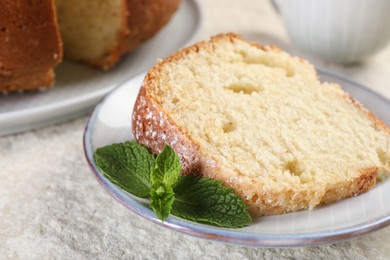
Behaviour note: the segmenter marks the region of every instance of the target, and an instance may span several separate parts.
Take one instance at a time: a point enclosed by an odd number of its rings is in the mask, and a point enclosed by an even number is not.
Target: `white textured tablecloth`
[[[72,121],[23,133],[0,138],[0,259],[253,259],[268,258],[283,259],[287,258],[310,259],[318,258],[349,259],[390,259],[390,226],[377,232],[346,242],[330,245],[304,248],[274,249],[250,248],[207,241],[178,233],[153,224],[131,212],[116,201],[103,190],[90,172],[84,158],[82,147],[82,137],[86,116]],[[293,53],[305,56],[315,64],[343,74],[372,88],[390,99],[390,46],[363,64],[345,67],[323,63],[305,55],[292,47],[279,17],[273,10],[269,2],[264,0],[200,0],[204,14],[204,25],[197,39],[205,39],[214,34],[231,31],[242,34],[246,39],[275,44]]]

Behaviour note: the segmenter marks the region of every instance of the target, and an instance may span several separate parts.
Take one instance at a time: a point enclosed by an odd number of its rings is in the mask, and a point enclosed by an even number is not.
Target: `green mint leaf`
[[[150,172],[155,166],[155,160],[152,154],[150,154],[146,148],[135,142],[126,141],[128,142],[115,144],[99,148],[95,151],[93,157],[98,168],[110,181],[126,191],[136,196],[144,198],[150,196]]]
[[[173,186],[177,182],[181,169],[180,161],[178,156],[175,152],[170,146],[166,145],[161,153],[157,156],[156,161],[156,166],[154,171],[151,177],[152,183],[155,182],[163,183],[169,186]]]
[[[191,176],[185,176],[180,178],[174,189],[175,195],[175,199],[172,208],[172,214],[182,218],[197,222],[230,228],[236,228],[245,226],[252,222],[252,220],[248,212],[247,207],[240,197],[234,193],[232,189],[223,186],[221,182],[207,178],[202,178]]]
[[[175,185],[179,177],[181,169],[180,161],[178,156],[170,146],[166,145],[161,153],[157,156],[155,168],[151,172],[151,188],[150,192],[151,202],[151,207],[159,219],[164,220],[168,217],[171,211],[171,207],[175,199],[175,195],[173,191],[173,185]]]

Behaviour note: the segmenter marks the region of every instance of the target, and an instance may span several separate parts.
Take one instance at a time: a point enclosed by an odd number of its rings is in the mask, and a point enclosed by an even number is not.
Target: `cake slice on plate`
[[[253,216],[280,214],[314,207],[320,204],[333,202],[368,191],[379,181],[388,175],[390,167],[390,130],[386,125],[355,101],[336,84],[320,82],[313,66],[303,59],[293,57],[275,47],[246,42],[233,33],[214,37],[210,40],[179,51],[158,63],[147,73],[135,104],[133,115],[133,134],[136,140],[155,153],[159,153],[167,142],[180,156],[184,174],[196,174],[219,180],[236,191],[248,205]]]

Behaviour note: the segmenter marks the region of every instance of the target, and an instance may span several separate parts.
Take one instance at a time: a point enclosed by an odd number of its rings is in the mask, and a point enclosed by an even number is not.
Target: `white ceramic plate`
[[[151,221],[180,232],[207,239],[250,246],[271,247],[284,247],[305,246],[332,243],[362,235],[376,230],[390,224],[390,205],[387,200],[390,196],[390,179],[380,183],[369,192],[340,202],[310,210],[303,211],[276,216],[263,217],[255,219],[252,225],[239,229],[228,229],[209,226],[188,221],[172,216],[168,217],[164,223],[158,220],[150,208],[135,197],[123,191],[108,181],[98,170],[93,160],[93,152],[97,148],[114,143],[133,139],[131,132],[131,116],[134,103],[142,80],[145,75],[139,75],[133,79],[125,82],[108,95],[94,110],[86,126],[84,137],[84,145],[85,155],[94,175],[103,187],[121,203],[136,213]],[[390,101],[363,86],[342,77],[320,70],[319,74],[322,81],[337,82],[355,98],[366,106],[388,125],[390,125]]]
[[[196,0],[183,0],[179,9],[169,23],[154,37],[138,49],[128,55],[112,70],[105,72],[87,67],[76,62],[65,61],[56,68],[56,86],[49,91],[38,93],[10,94],[4,96],[0,95],[0,135],[10,134],[69,119],[88,113],[95,104],[115,86],[127,79],[144,71],[154,64],[157,58],[162,58],[181,47],[190,43],[201,26],[201,12]]]

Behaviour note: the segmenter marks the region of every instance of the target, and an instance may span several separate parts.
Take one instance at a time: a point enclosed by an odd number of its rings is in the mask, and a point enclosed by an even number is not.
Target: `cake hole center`
[[[287,171],[291,173],[290,174],[295,176],[299,176],[303,173],[299,170],[298,166],[298,162],[296,160],[292,160],[292,161],[287,162],[284,168],[286,172]]]
[[[248,64],[260,64],[270,68],[274,68],[284,70],[286,76],[289,77],[294,77],[295,75],[295,71],[294,67],[290,61],[280,59],[274,54],[270,54],[254,55],[250,54],[245,51],[238,51],[238,52],[242,57],[244,62]]]
[[[386,155],[385,157],[385,154],[383,150],[378,150],[377,153],[379,159],[382,164],[385,165],[389,163],[390,161],[390,157],[389,159]]]
[[[179,98],[175,96],[174,98],[173,96],[172,103],[173,104],[177,104],[179,102]]]
[[[222,128],[223,132],[225,133],[229,133],[234,132],[237,128],[235,123],[230,121],[226,123],[225,123]]]
[[[260,92],[263,90],[262,87],[258,86],[250,85],[237,84],[233,84],[226,87],[224,88],[226,89],[233,92],[234,93],[242,93],[248,95],[252,94],[254,92]]]

